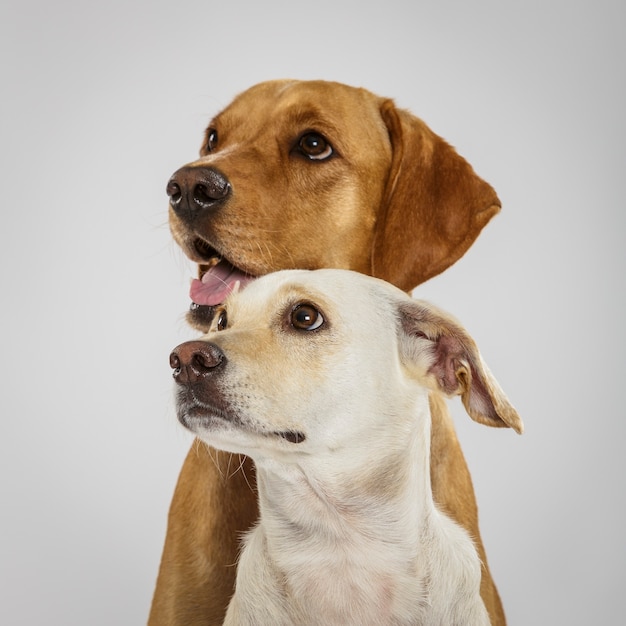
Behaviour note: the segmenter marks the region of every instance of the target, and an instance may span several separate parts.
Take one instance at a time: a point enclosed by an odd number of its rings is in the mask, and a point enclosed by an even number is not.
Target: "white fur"
[[[481,569],[473,542],[463,529],[435,507],[430,486],[430,427],[429,396],[439,385],[430,371],[436,359],[436,338],[427,337],[434,324],[458,331],[458,326],[436,310],[415,301],[384,282],[340,269],[313,272],[291,271],[267,275],[230,297],[224,306],[230,325],[220,332],[212,331],[203,338],[219,347],[226,358],[214,390],[228,414],[212,415],[209,401],[196,401],[208,417],[186,418],[189,405],[179,400],[179,416],[184,423],[212,446],[250,455],[256,462],[261,515],[259,524],[247,535],[239,562],[236,587],[224,624],[231,625],[459,625],[482,626],[490,623],[479,592]],[[324,324],[316,331],[296,330],[290,324],[290,313],[298,302],[312,303],[324,316]],[[414,306],[431,316],[424,334],[407,331],[413,322],[403,318]],[[277,434],[297,430],[307,438],[295,444]]]

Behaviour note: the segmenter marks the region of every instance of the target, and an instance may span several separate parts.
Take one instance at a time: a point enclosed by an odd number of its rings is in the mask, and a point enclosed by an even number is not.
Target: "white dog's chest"
[[[329,626],[336,624],[366,626],[420,623],[421,607],[425,606],[424,586],[418,572],[408,572],[406,555],[395,554],[393,549],[386,552],[372,546],[356,548],[349,539],[344,545],[315,547],[305,540],[300,542],[294,551],[281,551],[278,563],[268,567],[266,538],[259,532],[252,532],[239,565],[240,572],[248,572],[247,579],[238,581],[238,600],[250,606],[255,603],[254,594],[259,593],[258,598],[271,613],[260,623],[287,624],[302,623]]]
[[[296,576],[290,577],[288,582],[299,610],[306,616],[316,616],[320,624],[394,624],[403,612],[401,606],[410,607],[412,611],[419,606],[422,594],[421,587],[415,579],[403,589],[398,582],[399,576],[392,576],[389,572],[360,567],[352,563],[344,563],[339,559],[335,562],[300,568]]]
[[[354,537],[348,537],[332,545],[323,539],[301,536],[299,541],[284,540],[280,550],[272,550],[262,529],[258,528],[250,534],[240,562],[236,593],[225,624],[270,624],[274,626],[300,624],[327,626],[339,625],[346,626],[448,626],[459,623],[486,626],[489,622],[484,605],[479,595],[480,567],[471,543],[463,531],[452,522],[446,522],[433,533],[425,533],[428,538],[427,554],[401,550],[399,546],[370,543]],[[437,572],[442,566],[448,573],[443,579]]]

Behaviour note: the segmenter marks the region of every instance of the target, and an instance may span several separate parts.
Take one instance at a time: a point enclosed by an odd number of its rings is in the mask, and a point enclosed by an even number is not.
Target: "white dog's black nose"
[[[181,384],[185,384],[198,382],[210,375],[226,361],[226,357],[219,347],[214,344],[203,341],[190,341],[179,345],[174,349],[170,355],[170,365],[174,371],[173,376],[177,383]]]

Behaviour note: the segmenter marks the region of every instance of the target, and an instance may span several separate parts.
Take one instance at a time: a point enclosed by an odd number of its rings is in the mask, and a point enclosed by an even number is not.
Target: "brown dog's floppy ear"
[[[381,116],[388,129],[392,147],[392,161],[384,199],[380,210],[372,254],[372,271],[374,276],[384,279],[407,291],[449,267],[464,254],[490,219],[500,210],[501,203],[492,187],[476,175],[471,165],[441,138],[431,131],[422,121],[406,111],[397,108],[392,100],[383,100],[380,108]]]
[[[476,344],[464,328],[449,316],[429,304],[414,300],[399,306],[402,329],[401,346],[403,355],[410,363],[425,364],[435,386],[446,395],[460,395],[466,410],[472,419],[480,423],[496,427],[511,427],[520,435],[523,431],[522,420],[483,361]]]

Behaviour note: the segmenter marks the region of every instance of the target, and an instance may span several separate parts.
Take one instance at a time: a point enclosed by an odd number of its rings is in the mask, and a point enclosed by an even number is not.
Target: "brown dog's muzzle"
[[[173,377],[178,384],[187,385],[202,382],[219,370],[226,363],[226,357],[220,348],[214,344],[203,341],[190,341],[179,345],[172,352],[170,356],[170,365],[173,370]]]
[[[231,192],[231,185],[227,178],[215,168],[186,165],[174,173],[167,184],[166,191],[170,199],[170,204],[174,212],[186,223],[190,223],[207,212],[219,208],[224,202]]]

